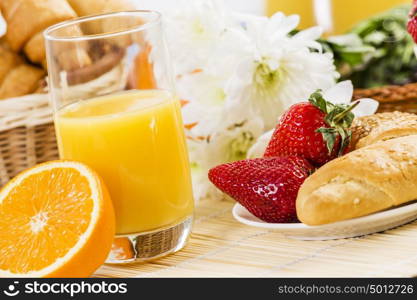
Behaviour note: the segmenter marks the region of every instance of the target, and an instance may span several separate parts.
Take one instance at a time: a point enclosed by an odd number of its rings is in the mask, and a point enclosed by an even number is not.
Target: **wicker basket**
[[[52,111],[46,94],[35,94],[22,97],[9,99],[0,101],[0,185],[4,185],[19,172],[38,163],[59,158],[58,154],[52,118]]]
[[[48,96],[44,94],[34,94],[27,96],[0,101],[0,186],[5,184],[19,172],[38,163],[58,158],[58,153],[52,117],[52,110],[49,104]],[[378,112],[399,111],[417,113],[417,83],[401,86],[387,86],[379,88],[360,90],[362,89],[355,90],[354,99],[365,98],[372,98],[380,102],[380,106]]]
[[[38,163],[51,160],[58,159],[58,153],[53,122],[52,111],[47,94],[33,94],[22,97],[0,100],[0,186],[4,185],[13,177],[23,170]],[[123,90],[127,82],[128,74],[125,60],[122,55],[118,55],[111,61],[115,66],[98,77],[90,80],[86,83],[72,85],[70,89],[62,91],[68,99],[96,96]],[[108,58],[104,57],[103,60],[108,63]]]
[[[385,86],[376,88],[368,89],[359,89],[355,90],[354,95],[354,99],[367,98],[372,98],[378,101],[380,104],[378,112],[384,112],[399,111],[404,112],[417,113],[417,83],[413,83],[402,86]]]

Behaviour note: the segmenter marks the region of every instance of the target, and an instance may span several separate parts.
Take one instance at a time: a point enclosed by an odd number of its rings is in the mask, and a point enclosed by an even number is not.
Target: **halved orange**
[[[21,173],[8,183],[0,192],[0,276],[15,277],[86,277],[91,275],[99,266],[103,264],[109,253],[115,233],[115,220],[113,207],[107,191],[102,181],[96,173],[86,165],[71,161],[53,161],[38,165]]]

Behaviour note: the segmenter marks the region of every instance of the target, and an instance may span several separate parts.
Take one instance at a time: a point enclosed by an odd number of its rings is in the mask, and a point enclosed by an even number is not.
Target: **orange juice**
[[[326,24],[325,28],[327,34],[343,34],[359,22],[374,15],[385,11],[398,5],[405,4],[411,4],[412,0],[324,0],[267,0],[267,15],[273,15],[276,11],[281,11],[287,15],[294,14],[300,15],[300,29],[304,29],[315,25],[318,23],[322,25]],[[325,23],[324,19],[329,19]],[[331,28],[326,28],[328,26]]]
[[[116,212],[116,234],[125,234],[149,231],[178,223],[192,214],[193,202],[189,163],[182,123],[179,103],[166,91],[146,90],[144,91],[132,91],[80,101],[63,108],[56,113],[56,126],[60,156],[65,159],[71,159],[83,162],[91,166],[101,175],[109,189]]]
[[[266,5],[267,9],[267,14],[270,16],[279,11],[283,12],[284,14],[289,15],[297,14],[300,16],[300,20],[299,29],[305,29],[314,26],[316,23],[315,19],[314,6],[314,0],[268,0]]]
[[[333,34],[342,34],[351,29],[354,25],[363,20],[377,14],[381,13],[390,9],[398,5],[405,4],[411,4],[413,1],[405,0],[348,0],[350,1],[342,0],[332,0],[333,26]]]

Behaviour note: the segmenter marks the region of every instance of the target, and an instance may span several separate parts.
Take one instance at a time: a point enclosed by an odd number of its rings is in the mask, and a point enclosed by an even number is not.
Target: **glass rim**
[[[138,32],[143,31],[161,23],[162,15],[160,12],[153,10],[132,10],[128,11],[113,12],[93,15],[91,15],[77,18],[61,22],[53,25],[44,30],[43,35],[46,40],[51,41],[67,41],[65,42],[90,40],[107,38],[119,36]],[[119,16],[135,16],[139,17],[144,15],[150,15],[154,17],[152,19],[143,24],[137,25],[132,26],[132,28],[122,30],[114,32],[105,32],[101,33],[82,36],[72,36],[64,37],[54,36],[53,32],[60,29],[70,26],[87,22],[92,21],[103,19],[110,17]]]

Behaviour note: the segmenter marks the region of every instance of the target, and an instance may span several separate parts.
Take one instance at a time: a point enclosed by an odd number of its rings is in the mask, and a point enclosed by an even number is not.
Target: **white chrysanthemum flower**
[[[274,130],[270,130],[265,133],[259,137],[253,146],[248,150],[247,157],[249,159],[258,158],[263,157],[263,156],[270,141],[272,137]]]
[[[222,117],[226,96],[224,92],[224,87],[226,80],[223,78],[210,75],[203,71],[200,71],[182,76],[177,80],[178,92],[179,97],[189,102],[184,106],[182,110],[184,122],[187,127],[192,127],[190,130],[192,136],[206,137],[217,131],[220,124],[224,124]]]
[[[342,104],[349,105],[352,100],[354,88],[352,82],[349,80],[340,82],[333,87],[323,92],[323,98],[335,104]],[[359,101],[359,103],[352,111],[356,117],[360,117],[375,114],[379,106],[379,102],[373,99],[367,98],[363,98],[356,101]]]
[[[260,17],[246,18],[244,28],[233,28],[224,33],[222,42],[224,46],[222,54],[212,56],[213,61],[209,65],[219,73],[223,73],[222,66],[231,69],[231,65],[235,65],[235,71],[227,86],[225,91],[230,99],[226,104],[230,106],[239,106],[252,107],[263,117],[265,124],[265,129],[269,130],[274,126],[279,115],[291,105],[304,99],[318,89],[327,89],[333,86],[338,75],[335,68],[331,54],[321,52],[321,47],[316,41],[321,35],[321,29],[316,27],[300,32],[293,36],[288,34],[295,29],[299,21],[298,16],[286,16],[281,13],[277,13],[272,18]]]
[[[212,193],[214,189],[207,178],[207,171],[216,165],[245,158],[248,150],[263,133],[273,128],[282,112],[294,103],[306,100],[310,94],[319,89],[326,90],[333,86],[338,75],[331,55],[323,53],[320,45],[317,41],[321,34],[320,28],[316,27],[293,34],[289,34],[298,26],[299,16],[288,16],[278,13],[271,18],[230,13],[224,6],[221,0],[197,0],[195,1],[183,1],[183,5],[179,5],[177,10],[165,12],[165,22],[168,42],[176,71],[176,78],[179,97],[189,102],[183,107],[183,113],[189,145],[196,199]],[[264,145],[267,138],[262,139]]]
[[[7,30],[7,24],[4,19],[0,11],[0,37],[4,36]]]
[[[353,83],[349,80],[347,81],[339,82],[331,88],[327,90],[322,93],[324,99],[334,104],[343,104],[347,105],[351,104],[352,99],[353,95]],[[356,101],[359,101],[359,103],[352,111],[355,115],[355,117],[360,117],[375,114],[379,106],[379,102],[373,99],[367,98],[363,98]],[[248,151],[247,158],[253,158],[262,157],[266,149],[273,134],[274,128],[264,134],[258,138],[256,142]]]
[[[214,48],[220,42],[222,35],[231,24],[232,20],[227,9],[225,7],[223,1],[215,0],[195,0],[193,1],[182,1],[183,5],[179,4],[177,10],[167,12],[165,19],[165,27],[168,43],[176,68],[177,74],[185,74],[202,68],[206,63]]]
[[[209,137],[202,139],[195,139],[189,140],[190,157],[192,169],[193,182],[196,200],[208,195],[212,195],[215,190],[212,185],[208,180],[207,176],[209,169],[223,163],[245,159],[248,149],[254,144],[256,140],[263,132],[263,123],[262,119],[256,116],[252,117],[218,131]]]

